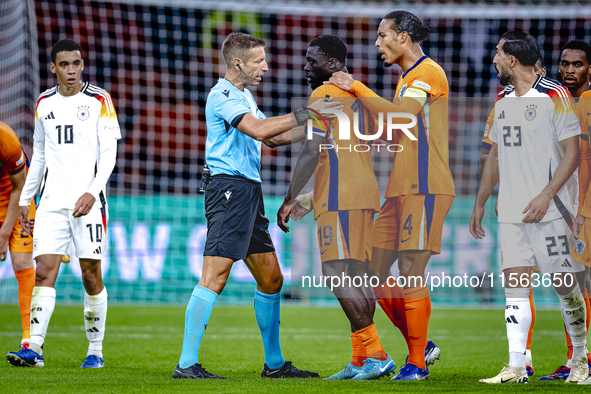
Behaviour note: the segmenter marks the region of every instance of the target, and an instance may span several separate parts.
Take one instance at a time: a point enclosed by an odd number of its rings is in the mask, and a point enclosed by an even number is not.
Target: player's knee
[[[400,274],[401,276],[412,277],[424,277],[424,275],[425,267],[417,264],[408,263],[408,262],[405,264],[400,264],[399,267]]]
[[[227,282],[227,277],[221,276],[210,277],[206,276],[202,276],[202,277],[198,284],[199,286],[204,287],[215,292],[219,294],[223,291]]]
[[[274,294],[278,293],[281,289],[283,284],[283,276],[281,272],[277,271],[265,278],[259,285],[262,289],[264,293],[270,294]]]
[[[102,281],[100,277],[101,276],[93,275],[83,275],[83,283],[84,287],[89,294],[96,294],[100,286],[102,289]]]
[[[45,266],[41,265],[37,265],[35,273],[35,280],[36,286],[46,286],[53,285],[53,283],[50,283],[53,276],[50,269],[49,269]]]

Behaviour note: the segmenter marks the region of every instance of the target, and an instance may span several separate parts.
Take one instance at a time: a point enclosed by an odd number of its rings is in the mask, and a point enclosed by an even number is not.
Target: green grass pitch
[[[226,381],[209,381],[173,380],[171,376],[180,354],[183,336],[185,307],[109,307],[104,348],[106,367],[98,370],[83,370],[79,368],[86,354],[87,342],[84,331],[82,307],[57,306],[51,321],[45,345],[46,368],[13,368],[6,362],[0,363],[0,393],[126,393],[130,392],[153,393],[215,392],[224,393],[293,393],[316,392],[322,393],[413,392],[474,392],[589,391],[588,386],[566,385],[562,382],[539,382],[535,379],[528,385],[504,385],[486,386],[478,383],[478,378],[495,376],[509,358],[502,310],[454,310],[433,308],[429,338],[442,348],[441,360],[431,367],[429,381],[396,383],[384,378],[377,381],[326,381],[319,379],[293,380],[263,380],[260,376],[263,360],[262,344],[252,308],[219,307],[214,310],[200,352],[200,361],[209,371],[228,377]],[[319,372],[323,378],[336,372],[350,360],[350,343],[347,320],[339,308],[283,307],[282,312],[282,344],[285,357],[299,367]],[[538,311],[533,342],[533,359],[536,377],[550,373],[566,359],[564,332],[559,311]],[[396,362],[398,372],[408,351],[402,337],[379,308],[376,312],[376,322],[383,346]],[[20,340],[20,315],[16,306],[0,306],[0,349],[4,352],[15,350]]]

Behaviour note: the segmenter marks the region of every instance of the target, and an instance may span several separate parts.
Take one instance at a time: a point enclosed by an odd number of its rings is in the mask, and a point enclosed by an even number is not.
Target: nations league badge
[[[578,239],[576,245],[576,251],[579,255],[583,254],[586,244],[580,239]]]
[[[536,108],[538,107],[533,104],[532,104],[528,106],[526,110],[525,115],[526,120],[531,121],[535,119],[536,115]]]
[[[38,242],[37,239],[34,239],[33,246],[34,251],[37,251],[38,246]]]
[[[88,119],[90,114],[89,115],[89,111],[88,107],[84,106],[80,106],[78,111],[77,116],[79,120],[84,121]]]

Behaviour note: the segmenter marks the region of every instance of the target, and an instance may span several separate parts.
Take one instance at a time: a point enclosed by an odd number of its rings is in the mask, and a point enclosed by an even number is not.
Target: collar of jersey
[[[58,83],[56,86],[56,92],[57,96],[63,99],[68,99],[74,97],[75,97],[81,93],[83,93],[86,89],[88,85],[88,82],[83,82],[83,86],[82,88],[76,95],[72,96],[64,96],[60,93],[59,88],[60,85]]]
[[[402,74],[402,78],[403,78],[411,71],[416,67],[423,61],[429,57],[426,55],[425,55],[419,59],[415,64],[404,73]]]

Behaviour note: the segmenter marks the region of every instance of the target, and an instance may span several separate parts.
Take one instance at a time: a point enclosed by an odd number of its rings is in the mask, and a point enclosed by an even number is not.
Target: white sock
[[[48,326],[50,320],[55,306],[56,292],[54,288],[48,287],[35,286],[32,293],[31,306],[30,344],[30,349],[41,355],[42,353],[42,349]]]
[[[509,354],[510,354],[510,358],[509,365],[512,366],[517,367],[521,367],[525,368],[526,366],[526,358],[524,353],[510,351]]]
[[[562,315],[565,325],[573,346],[573,354],[572,359],[577,360],[586,359],[585,347],[586,345],[586,307],[578,284],[576,284],[572,291],[567,295],[558,295],[560,299]]]
[[[84,318],[86,331],[89,342],[89,346],[87,355],[95,355],[102,358],[102,344],[104,337],[107,309],[107,297],[108,299],[106,288],[104,288],[98,295],[90,295],[85,292],[84,303]]]
[[[532,318],[530,306],[529,302],[529,298],[507,298],[506,302],[505,317],[510,356],[510,365],[514,367],[521,367],[525,368],[525,358],[528,334],[530,327]]]
[[[572,368],[572,359],[568,359],[567,364],[566,362],[566,367],[568,368]]]
[[[533,368],[533,363],[532,359],[531,350],[526,348],[525,361],[526,366],[529,366]]]

